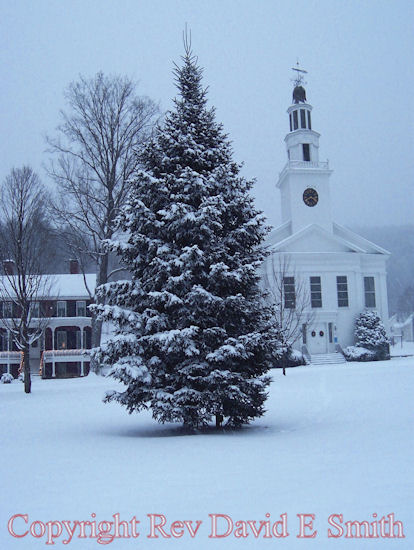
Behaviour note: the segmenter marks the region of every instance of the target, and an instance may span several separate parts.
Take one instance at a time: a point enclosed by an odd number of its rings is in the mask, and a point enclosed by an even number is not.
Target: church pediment
[[[282,225],[272,230],[268,236],[266,240],[266,244],[270,246],[274,245],[286,239],[292,235],[292,231],[291,222],[289,221]]]
[[[333,225],[333,230],[335,235],[361,248],[365,252],[371,254],[380,254],[389,256],[390,252],[352,231],[347,228],[335,223]]]
[[[318,252],[322,253],[331,252],[343,252],[360,253],[365,251],[362,248],[337,235],[329,232],[316,224],[312,224],[291,235],[288,237],[273,243],[272,250],[275,252]]]

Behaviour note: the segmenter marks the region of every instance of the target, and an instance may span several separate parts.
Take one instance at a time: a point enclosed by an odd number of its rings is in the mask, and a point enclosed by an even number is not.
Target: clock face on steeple
[[[318,202],[319,199],[318,194],[316,190],[312,188],[308,188],[304,191],[303,196],[303,200],[306,205],[310,207],[311,207],[315,206]]]

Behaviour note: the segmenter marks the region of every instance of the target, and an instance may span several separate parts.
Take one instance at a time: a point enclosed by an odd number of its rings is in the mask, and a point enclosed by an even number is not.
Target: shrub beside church
[[[364,361],[385,360],[390,359],[389,340],[386,334],[385,327],[376,311],[367,310],[358,315],[355,325],[355,346],[350,346],[344,349],[344,355],[348,361]]]

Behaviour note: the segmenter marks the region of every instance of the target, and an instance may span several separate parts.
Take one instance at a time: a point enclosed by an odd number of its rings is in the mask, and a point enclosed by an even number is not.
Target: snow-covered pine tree
[[[383,322],[377,313],[371,310],[365,310],[357,317],[355,325],[355,345],[375,352],[377,359],[385,359],[389,358],[389,342]]]
[[[240,166],[232,160],[232,147],[221,125],[215,121],[215,110],[207,107],[206,89],[202,85],[202,71],[186,40],[183,64],[174,71],[179,95],[174,101],[174,107],[142,156],[143,169],[133,183],[128,203],[119,216],[118,228],[125,236],[125,240],[108,242],[108,247],[117,253],[132,275],[132,280],[110,283],[100,288],[106,299],[106,305],[98,308],[103,319],[115,323],[115,336],[97,350],[96,357],[103,367],[110,366],[112,376],[126,385],[125,391],[110,392],[105,400],[120,402],[130,412],[150,408],[154,417],[161,422],[176,421],[192,428],[206,425],[215,417],[218,426],[224,418],[229,426],[239,426],[263,414],[269,380],[267,373],[278,351],[278,333],[272,321],[272,312],[266,305],[259,287],[258,268],[266,254],[262,244],[267,231],[263,216],[255,209],[249,191],[253,184],[240,176]]]

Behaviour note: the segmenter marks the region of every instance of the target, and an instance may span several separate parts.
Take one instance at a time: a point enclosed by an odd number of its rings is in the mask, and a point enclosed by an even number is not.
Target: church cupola
[[[287,163],[279,175],[277,186],[280,190],[281,198],[282,222],[290,222],[292,231],[295,232],[311,224],[316,224],[332,233],[332,222],[329,179],[331,172],[327,161],[319,162],[319,142],[320,134],[313,130],[311,118],[312,107],[307,101],[304,78],[305,70],[299,68],[298,64],[292,69],[296,72],[292,100],[292,105],[287,109],[290,127],[285,139],[288,157]]]
[[[288,109],[290,133],[285,138],[289,160],[309,162],[318,162],[319,136],[317,132],[312,131],[312,123],[311,116],[312,106],[307,103],[304,77],[307,71],[299,68],[299,62],[297,66],[292,68],[297,74],[294,80],[294,87],[293,91],[292,104]]]

